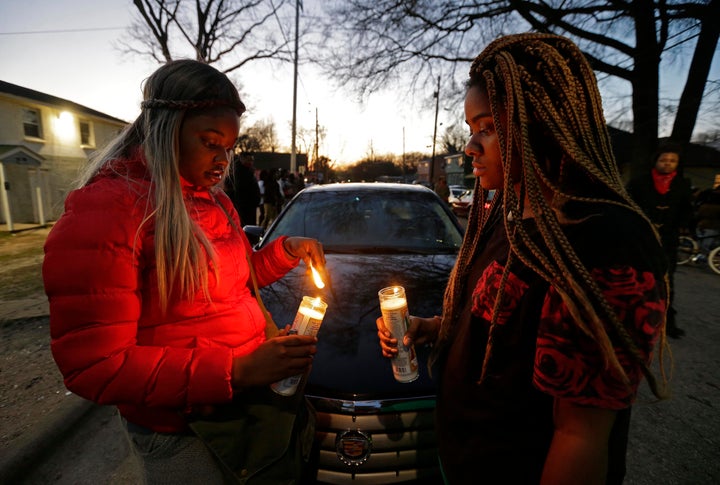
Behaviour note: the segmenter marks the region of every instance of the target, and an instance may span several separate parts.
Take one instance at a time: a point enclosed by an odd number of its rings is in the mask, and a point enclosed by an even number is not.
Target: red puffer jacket
[[[150,197],[151,185],[143,161],[115,162],[113,167],[104,169],[90,184],[69,194],[65,204],[65,212],[52,229],[46,241],[43,275],[50,306],[50,321],[53,355],[68,389],[82,397],[101,404],[116,404],[125,419],[160,432],[176,432],[185,429],[183,411],[196,404],[229,402],[232,398],[231,365],[233,356],[251,354],[264,340],[265,320],[257,302],[250,292],[252,286],[245,252],[250,252],[260,287],[274,282],[299,263],[288,259],[279,240],[260,251],[253,252],[247,238],[232,227],[217,198],[240,228],[238,217],[228,197],[220,190],[214,195],[185,183],[183,188],[185,203],[191,216],[215,248],[219,279],[210,270],[209,299],[200,290],[192,301],[171,294],[166,315],[159,311],[154,244],[154,218],[142,223],[153,203]]]

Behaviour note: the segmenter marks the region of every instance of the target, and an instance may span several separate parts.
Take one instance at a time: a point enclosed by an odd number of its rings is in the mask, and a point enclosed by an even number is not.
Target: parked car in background
[[[415,180],[414,182],[413,180],[413,185],[421,185],[431,189],[433,188],[433,184],[428,181],[422,180]]]
[[[458,200],[459,196],[464,192],[468,189],[467,188],[463,186],[459,185],[449,185],[450,194],[448,198],[448,204],[451,205],[453,201]]]
[[[451,208],[453,213],[458,217],[467,217],[471,206],[474,193],[474,189],[467,189],[459,195],[456,199],[451,202]]]
[[[390,360],[381,356],[375,320],[381,315],[377,292],[383,287],[399,285],[406,289],[409,309],[412,314],[428,316],[441,314],[444,289],[462,240],[462,228],[449,209],[432,190],[420,185],[378,183],[315,185],[302,191],[288,204],[257,245],[261,247],[281,235],[314,237],[323,244],[330,278],[324,290],[317,289],[303,264],[279,281],[261,290],[263,301],[279,326],[291,323],[303,296],[320,296],[329,304],[318,336],[318,350],[304,391],[317,412],[316,440],[314,454],[318,483],[440,483],[433,418],[436,388],[427,371],[428,348],[417,348],[421,375],[414,382],[402,384],[394,380]],[[250,236],[258,234],[259,228],[248,225],[245,229]]]
[[[468,189],[460,195],[457,200],[451,202],[451,208],[453,213],[458,217],[466,218],[468,215],[472,204],[474,193],[474,189]],[[495,194],[496,190],[489,190],[486,198],[485,207],[488,208]]]

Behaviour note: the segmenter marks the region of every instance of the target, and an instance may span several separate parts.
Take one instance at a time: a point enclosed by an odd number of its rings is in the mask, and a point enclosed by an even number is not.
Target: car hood
[[[322,291],[316,288],[303,263],[289,273],[284,278],[261,290],[263,301],[278,325],[282,327],[292,322],[303,296],[319,296],[329,304],[318,337],[318,349],[305,391],[309,394],[338,399],[364,400],[405,398],[435,393],[435,384],[429,376],[427,366],[428,348],[416,348],[419,360],[420,376],[415,382],[403,384],[396,382],[393,376],[390,360],[382,356],[377,334],[376,319],[381,315],[377,291],[384,287],[398,285],[405,287],[408,300],[409,311],[413,315],[428,317],[441,314],[443,293],[456,255],[373,254],[369,255],[326,254],[327,268],[331,281]]]

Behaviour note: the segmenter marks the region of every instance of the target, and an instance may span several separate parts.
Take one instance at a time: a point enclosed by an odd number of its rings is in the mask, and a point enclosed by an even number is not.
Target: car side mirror
[[[255,246],[261,241],[264,234],[264,229],[262,226],[252,225],[247,225],[243,227],[243,231],[246,235],[251,245],[251,246]]]

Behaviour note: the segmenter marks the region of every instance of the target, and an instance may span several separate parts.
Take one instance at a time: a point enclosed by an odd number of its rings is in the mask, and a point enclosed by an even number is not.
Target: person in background
[[[294,196],[297,192],[297,187],[294,173],[290,172],[285,169],[281,169],[280,176],[278,182],[282,196],[281,203],[281,208],[285,206]]]
[[[261,198],[260,192],[253,165],[254,160],[252,155],[247,153],[242,153],[234,160],[225,184],[225,189],[239,215],[242,225],[257,225],[257,208]]]
[[[472,63],[464,107],[471,135],[464,152],[472,158],[475,187],[466,233],[447,286],[442,316],[427,317],[411,316],[402,345],[434,344],[429,364],[438,382],[436,425],[440,463],[447,484],[622,484],[630,414],[641,379],[646,378],[655,396],[664,397],[664,382],[657,382],[649,366],[657,341],[664,343],[664,327],[668,294],[665,259],[652,225],[625,191],[614,159],[594,73],[578,47],[565,37],[539,33],[504,36],[491,43]],[[398,343],[377,318],[378,334],[383,356],[396,356]],[[483,204],[490,189],[496,192],[488,209]]]
[[[697,209],[695,216],[696,220],[696,234],[700,245],[704,251],[709,252],[720,244],[720,182],[717,182],[712,189],[705,190],[699,194],[696,201]],[[705,255],[699,255],[699,259],[705,258]]]
[[[161,66],[146,81],[139,117],[91,159],[77,187],[66,197],[65,211],[46,238],[43,277],[49,301],[52,354],[70,391],[97,404],[117,406],[132,450],[141,462],[147,483],[223,484],[223,470],[201,440],[189,430],[190,421],[199,413],[205,415],[255,389],[266,389],[275,381],[307,371],[316,350],[316,338],[285,334],[267,318],[253,293],[253,270],[259,287],[276,281],[303,260],[325,274],[323,247],[314,239],[284,236],[255,253],[241,229],[239,216],[221,186],[227,174],[239,128],[239,117],[246,110],[229,78],[206,63],[180,59]]]
[[[296,194],[305,189],[305,183],[304,178],[300,173],[296,172],[293,174],[294,180],[294,193]]]
[[[670,306],[668,311],[667,334],[673,338],[680,338],[686,333],[676,322],[676,311],[673,306],[674,294],[674,275],[677,264],[677,252],[680,234],[688,234],[693,215],[692,202],[692,190],[689,181],[682,176],[680,155],[681,151],[679,146],[674,144],[665,144],[658,149],[652,159],[652,167],[649,172],[631,180],[627,187],[629,193],[653,223],[659,234],[667,259],[670,284]]]
[[[440,177],[435,185],[434,190],[443,201],[447,204],[449,203],[450,190],[445,178],[446,177]]]
[[[255,174],[259,190],[260,195],[260,199],[258,203],[258,219],[257,221],[258,225],[262,225],[263,221],[265,217],[264,200],[264,194],[265,190],[264,186],[264,182],[261,177],[261,170],[256,170]]]
[[[262,170],[260,174],[260,179],[263,183],[264,189],[263,199],[264,205],[264,217],[260,225],[265,229],[267,229],[277,216],[282,203],[282,194],[280,186],[277,180],[272,172],[268,170]]]

